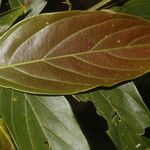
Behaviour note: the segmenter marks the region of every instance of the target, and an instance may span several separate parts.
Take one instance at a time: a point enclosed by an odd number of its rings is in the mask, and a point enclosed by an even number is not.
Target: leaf
[[[40,13],[46,5],[47,3],[47,1],[45,0],[33,0],[30,6],[29,7],[29,8],[31,11],[28,16],[36,15]]]
[[[27,8],[30,12],[28,16],[30,16],[38,14],[42,11],[45,6],[46,6],[47,2],[46,0],[9,0],[9,5],[10,3],[11,8],[15,8],[21,5],[23,5],[27,7]]]
[[[1,118],[0,120],[0,149],[3,150],[15,150],[15,148],[12,142],[6,127],[5,126]]]
[[[11,27],[17,18],[24,13],[25,9],[23,6],[18,8],[17,8],[7,12],[3,14],[0,14],[0,36],[7,30]]]
[[[110,126],[109,127],[109,131],[107,132],[108,134],[114,142],[118,150],[136,150],[134,149],[141,150],[150,150],[150,140],[148,138],[141,136],[140,136],[136,134],[131,130],[130,130],[126,124],[127,123],[122,120],[120,120],[118,116],[115,116],[112,121]]]
[[[150,71],[150,47],[149,43],[150,39],[150,23],[147,21],[139,18],[110,11],[88,12],[82,12],[69,12],[46,14],[33,17],[21,22],[9,30],[0,40],[0,51],[1,49],[0,58],[0,85],[4,87],[8,87],[26,92],[47,94],[71,94],[76,93],[94,88],[98,86],[111,86],[118,83],[138,77]]]
[[[82,133],[77,123],[67,100],[63,97],[53,97],[43,96],[29,95],[11,90],[7,89],[1,89],[1,98],[0,100],[1,114],[17,146],[18,150],[45,150],[49,149],[58,150],[76,150],[74,149],[83,150],[88,150],[89,148],[87,142]]]
[[[150,142],[149,144],[145,144],[146,140],[145,142],[145,138],[140,135],[143,135],[145,131],[145,128],[150,127],[150,113],[148,109],[142,100],[136,88],[133,83],[129,83],[113,89],[101,90],[96,91],[83,94],[74,95],[75,98],[79,101],[90,101],[94,104],[98,114],[102,116],[107,120],[108,126],[108,133],[111,138],[119,150],[130,149],[128,150],[135,149],[136,146],[142,148],[148,145],[150,146]],[[116,115],[120,119],[115,121]],[[143,150],[145,149],[140,149]]]
[[[13,9],[20,6],[24,3],[26,2],[23,0],[9,0],[9,4],[12,9]]]
[[[109,122],[117,112],[121,120],[125,121],[128,126],[135,132],[140,135],[144,134],[145,130],[145,128],[150,127],[150,113],[149,111],[143,102],[136,88],[133,83],[129,83],[110,90],[100,90],[83,94],[79,94],[74,96],[77,100],[82,101],[88,101],[86,100],[93,102],[97,110],[97,112],[100,116],[101,115]]]
[[[131,0],[129,1],[122,6],[120,7],[115,7],[112,9],[118,12],[121,12],[130,14],[143,17],[143,18],[150,19],[150,1],[148,0],[141,0],[143,1],[139,0]]]

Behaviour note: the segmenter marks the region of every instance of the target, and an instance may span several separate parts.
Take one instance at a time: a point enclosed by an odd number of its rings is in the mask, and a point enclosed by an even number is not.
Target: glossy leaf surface
[[[77,100],[82,101],[89,101],[93,102],[98,114],[102,116],[107,120],[108,126],[108,132],[110,136],[119,150],[126,149],[126,145],[128,150],[130,150],[136,147],[137,144],[143,142],[139,147],[142,148],[149,145],[150,148],[150,142],[148,142],[148,143],[143,139],[147,139],[140,136],[145,133],[145,129],[150,126],[150,113],[149,111],[143,102],[136,88],[133,83],[129,83],[113,89],[107,90],[101,90],[87,93],[83,94],[79,94],[74,96]],[[113,120],[116,115],[120,118],[117,121]],[[147,144],[144,144],[145,141]]]
[[[12,141],[7,130],[7,129],[4,124],[1,118],[0,120],[0,150],[16,150],[15,146],[14,145],[12,142]]]
[[[75,119],[71,109],[67,100],[63,97],[46,97],[33,95],[29,95],[11,90],[7,89],[2,89],[1,94],[0,103],[1,115],[9,130],[17,146],[18,150],[46,150],[50,149],[57,150],[76,150],[74,149],[83,150],[88,150],[89,148],[87,142],[82,133]]]
[[[18,90],[35,93],[64,94],[71,94],[87,90],[99,86],[109,86],[128,80],[135,78],[149,72],[150,68],[150,47],[149,43],[150,39],[150,23],[145,20],[130,16],[109,11],[100,11],[98,12],[68,12],[48,14],[44,14],[39,16],[33,17],[21,22],[8,31],[0,40],[0,48],[1,52],[0,57],[0,85],[6,87],[10,87]]]

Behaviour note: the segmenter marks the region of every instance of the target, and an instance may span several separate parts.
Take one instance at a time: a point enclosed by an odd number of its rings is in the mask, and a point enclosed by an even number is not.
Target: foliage
[[[8,89],[1,89],[1,96],[3,99],[0,104],[1,113],[4,120],[12,135],[15,140],[17,148],[22,150],[33,149],[45,150],[50,149],[55,149],[60,150],[58,149],[72,150],[76,148],[79,149],[89,149],[87,143],[82,134],[77,123],[74,118],[72,111],[67,100],[63,97],[54,97],[38,96],[22,93]]]
[[[0,26],[1,24],[0,29],[0,35],[4,34],[6,30],[8,30],[19,16],[23,14],[25,10],[25,7],[24,6],[20,6],[20,7],[14,9],[8,12],[1,15],[0,16]]]
[[[150,142],[147,138],[143,138],[142,136],[139,136],[144,134],[146,128],[150,126],[150,115],[149,111],[145,105],[144,104],[140,96],[133,83],[129,83],[124,85],[123,85],[113,89],[107,90],[102,90],[91,92],[84,94],[79,94],[74,96],[77,100],[82,101],[89,101],[93,102],[97,110],[97,113],[105,118],[107,121],[109,128],[107,133],[114,142],[117,148],[120,149],[135,149],[138,144],[140,149],[145,149],[149,146]],[[131,139],[127,142],[126,139]]]
[[[135,78],[149,72],[150,68],[149,64],[150,50],[149,42],[150,40],[149,31],[150,27],[150,23],[147,21],[126,15],[115,13],[109,11],[89,12],[82,12],[69,12],[53,14],[45,14],[26,19],[10,29],[5,35],[1,37],[0,46],[1,51],[0,70],[1,86],[8,87],[26,92],[46,94],[72,94],[87,90],[99,86],[111,86],[117,83]],[[73,23],[75,27],[70,28],[68,27]]]
[[[3,149],[34,150],[32,149],[43,150],[49,149],[60,150],[69,150],[73,149],[84,150],[90,149],[86,140],[73,114],[70,106],[65,97],[60,95],[71,94],[76,100],[85,102],[91,101],[97,110],[97,114],[105,118],[108,125],[108,129],[107,133],[114,143],[118,150],[133,149],[147,150],[150,149],[150,140],[143,136],[146,128],[150,127],[150,113],[133,83],[122,83],[124,81],[128,81],[143,75],[150,71],[150,22],[148,21],[150,13],[149,4],[149,0],[131,0],[127,2],[122,6],[117,6],[107,10],[94,11],[104,6],[112,6],[109,0],[104,0],[89,9],[91,11],[70,11],[55,13],[51,13],[38,15],[47,4],[46,0],[35,0],[31,1],[17,0],[9,0],[11,11],[1,14],[0,19],[0,84],[1,88],[0,93],[0,106],[1,122],[0,126],[1,144]],[[19,16],[26,18],[16,24]],[[68,0],[64,2],[69,5],[69,11],[72,3]],[[111,88],[99,88],[99,86],[110,86]],[[121,86],[111,87],[122,82]]]
[[[150,5],[150,1],[148,0],[142,0],[144,1],[138,0],[131,0],[129,1],[121,7],[117,7],[117,6],[112,9],[119,12],[121,12],[126,13],[134,15],[144,17],[142,18],[150,19],[150,11],[149,7]]]

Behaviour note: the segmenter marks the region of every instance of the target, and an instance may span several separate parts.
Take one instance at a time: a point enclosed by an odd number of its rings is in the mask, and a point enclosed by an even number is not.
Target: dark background
[[[92,103],[88,102],[89,103],[78,102],[74,100],[71,96],[67,97],[71,105],[75,115],[80,125],[82,130],[88,141],[91,148],[91,150],[116,150],[116,149],[114,145],[107,135],[105,131],[107,131],[108,127],[106,122],[102,117],[97,115],[96,112],[95,108]],[[147,105],[150,110],[149,100],[150,84],[150,74],[148,74],[144,76],[135,80],[134,81],[144,101]],[[48,12],[61,11],[68,10],[68,6],[64,4],[62,4],[63,0],[49,0],[47,5],[44,9],[43,12]],[[73,5],[72,9],[77,10],[86,10],[101,1],[99,0],[69,0],[71,1]],[[3,3],[1,9],[0,7],[0,12],[3,12],[10,9],[7,1],[3,0]],[[117,4],[122,5],[126,0],[115,0],[112,2],[117,2]],[[146,129],[146,131],[145,135],[150,138],[149,129]]]

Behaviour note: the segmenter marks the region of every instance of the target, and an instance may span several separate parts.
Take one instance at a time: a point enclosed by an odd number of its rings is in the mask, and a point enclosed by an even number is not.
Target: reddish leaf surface
[[[0,40],[0,51],[1,49],[0,58],[0,86],[9,87],[26,92],[47,94],[71,94],[91,89],[100,86],[111,86],[118,83],[138,77],[150,71],[150,22],[139,18],[109,11],[98,11],[94,12],[69,12],[46,14],[30,18],[18,24],[8,31]]]

